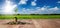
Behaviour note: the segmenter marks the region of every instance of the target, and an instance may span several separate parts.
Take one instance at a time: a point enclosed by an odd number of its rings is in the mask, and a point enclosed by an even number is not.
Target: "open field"
[[[13,21],[14,20],[0,20],[0,28],[60,28],[60,19],[38,19],[40,20],[36,19],[38,20],[33,19],[29,20],[18,20],[24,22],[28,22],[32,24],[19,25],[9,25],[5,24],[5,23]]]
[[[19,19],[60,19],[60,15],[2,15],[1,14],[0,19],[14,19],[12,18],[17,17]]]

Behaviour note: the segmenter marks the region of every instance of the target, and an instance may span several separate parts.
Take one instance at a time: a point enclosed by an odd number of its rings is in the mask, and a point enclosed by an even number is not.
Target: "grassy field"
[[[60,15],[0,15],[0,19],[14,19],[12,18],[17,17],[19,19],[59,19],[60,17]]]

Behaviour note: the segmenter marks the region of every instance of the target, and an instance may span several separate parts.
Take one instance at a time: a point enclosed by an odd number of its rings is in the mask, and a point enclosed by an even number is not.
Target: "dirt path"
[[[0,28],[60,28],[60,19],[41,19],[37,20],[31,19],[33,20],[19,20],[19,21],[31,23],[31,24],[19,25],[3,25],[8,22],[12,21],[14,20],[0,20]]]
[[[39,24],[36,20],[32,20],[35,27],[36,28],[42,28],[40,24],[39,26]]]
[[[42,26],[42,28],[60,28],[60,19],[57,20],[56,18],[56,20],[52,19],[48,20],[37,20],[38,23],[40,23],[38,24]]]

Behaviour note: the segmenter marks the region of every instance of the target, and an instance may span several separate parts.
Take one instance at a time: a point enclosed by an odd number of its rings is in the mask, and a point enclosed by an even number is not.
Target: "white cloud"
[[[36,6],[36,4],[34,1],[32,2],[31,3],[32,6]]]
[[[25,12],[22,14],[26,14],[24,13],[29,14],[41,14],[45,13],[49,14],[57,12],[59,9],[58,7],[49,8],[49,6],[45,6],[41,7],[38,7],[34,8],[37,10],[28,9],[24,8],[22,12]]]
[[[54,14],[54,13],[57,14],[59,9],[58,7],[53,7],[55,8],[50,8],[48,12],[51,14],[51,13]]]
[[[56,11],[60,9],[57,7],[52,8],[48,9],[51,10]]]
[[[60,1],[56,2],[59,3],[60,3]]]
[[[29,0],[22,0],[17,4],[21,5],[19,4],[27,4],[27,1]]]
[[[15,3],[13,6],[13,2],[12,2],[8,0],[6,0],[2,11],[4,15],[5,14],[14,14],[15,13],[14,10],[17,6]],[[18,5],[23,4],[27,4],[25,3],[29,0],[21,0],[18,4]],[[30,12],[29,13],[31,12],[29,11],[33,12],[29,9],[25,10],[27,9],[23,8],[23,12],[26,13]],[[31,2],[35,5],[32,6],[35,6],[37,4],[35,2]],[[36,1],[37,0],[35,0],[35,1]]]
[[[13,5],[12,8],[18,7],[17,6],[17,5]]]
[[[13,6],[13,2],[6,0],[4,6],[3,7],[3,11],[2,9],[3,14],[14,14],[15,12],[14,13],[14,8],[18,6],[14,4]]]
[[[42,7],[40,10],[44,11],[46,8]]]

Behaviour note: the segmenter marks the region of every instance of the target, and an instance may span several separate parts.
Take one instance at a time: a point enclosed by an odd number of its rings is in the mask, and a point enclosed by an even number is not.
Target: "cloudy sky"
[[[60,14],[60,0],[0,0],[0,14],[14,14],[15,12],[14,11],[17,7],[18,9],[18,13],[23,14],[55,14],[53,13],[58,14]]]

